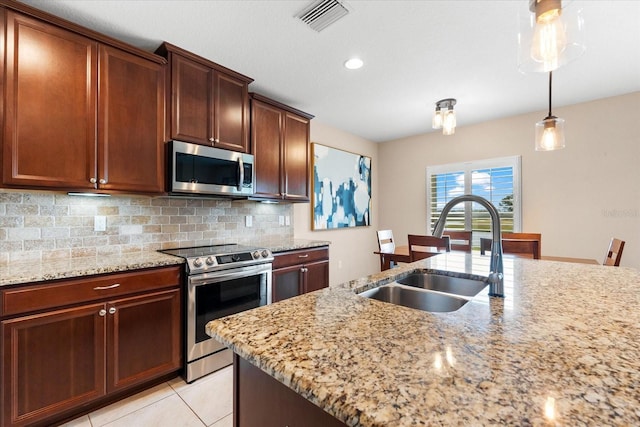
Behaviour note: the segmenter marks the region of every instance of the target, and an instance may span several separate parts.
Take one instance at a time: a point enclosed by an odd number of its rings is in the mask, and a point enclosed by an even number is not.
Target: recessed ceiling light
[[[357,58],[351,58],[344,63],[344,65],[347,69],[351,69],[353,70],[361,68],[363,66],[363,62],[361,59]]]

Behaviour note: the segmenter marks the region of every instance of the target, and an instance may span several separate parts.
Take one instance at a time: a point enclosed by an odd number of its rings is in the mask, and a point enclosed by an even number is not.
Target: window
[[[433,226],[440,215],[445,204],[452,199],[463,194],[473,194],[483,197],[492,203],[498,210],[501,221],[501,232],[519,232],[521,228],[520,171],[520,156],[509,157],[427,167],[427,204],[428,226],[429,230],[433,230]],[[479,238],[487,236],[491,229],[491,221],[488,211],[479,204],[471,202],[464,202],[452,208],[447,218],[445,229],[454,230],[470,230],[474,232],[473,239],[475,247],[479,246]]]

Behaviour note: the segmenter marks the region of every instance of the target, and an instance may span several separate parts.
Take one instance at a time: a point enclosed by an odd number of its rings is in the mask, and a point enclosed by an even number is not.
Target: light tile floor
[[[188,384],[179,377],[103,408],[63,425],[65,427],[178,427],[232,427],[232,365]]]

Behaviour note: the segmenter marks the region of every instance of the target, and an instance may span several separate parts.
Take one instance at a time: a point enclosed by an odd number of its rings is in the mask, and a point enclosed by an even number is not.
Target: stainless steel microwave
[[[195,195],[215,195],[245,198],[254,194],[254,159],[253,155],[174,140],[169,142],[169,190],[170,194]]]

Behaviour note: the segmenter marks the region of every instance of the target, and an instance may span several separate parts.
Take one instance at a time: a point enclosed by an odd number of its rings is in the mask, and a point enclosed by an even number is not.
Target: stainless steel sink
[[[479,280],[455,277],[432,273],[414,273],[396,282],[398,283],[413,287],[432,290],[445,293],[466,296],[474,296],[487,286],[486,282]]]
[[[360,293],[359,295],[381,301],[416,309],[432,312],[449,312],[457,310],[467,303],[467,299],[421,289],[416,289],[394,284],[392,283]]]

